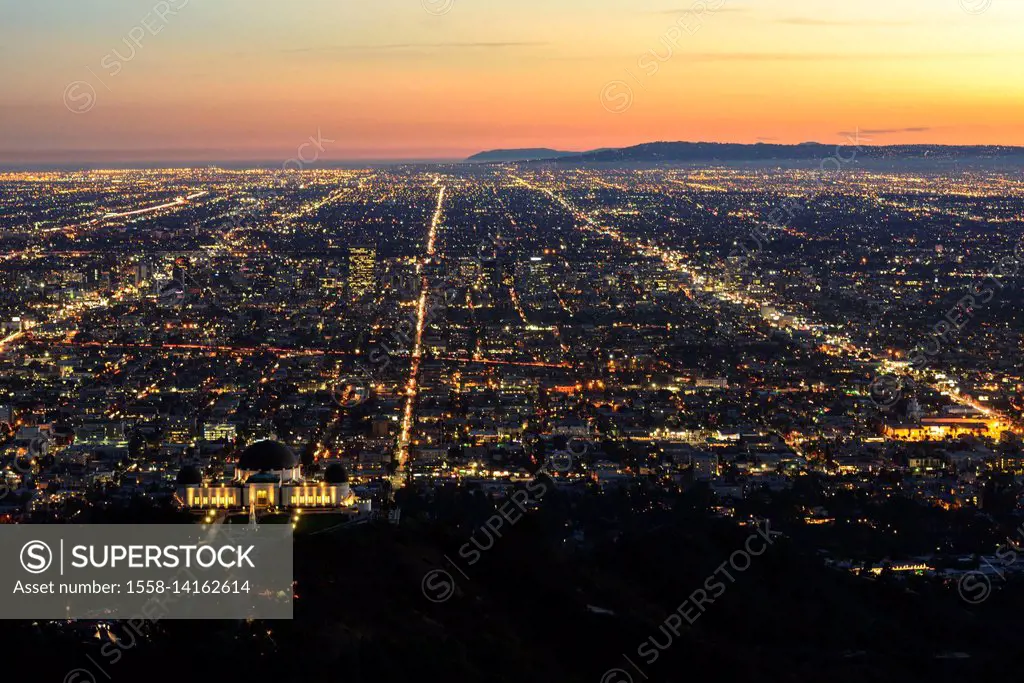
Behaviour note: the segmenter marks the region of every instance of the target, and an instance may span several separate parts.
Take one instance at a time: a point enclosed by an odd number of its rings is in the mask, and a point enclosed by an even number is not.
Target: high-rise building
[[[506,264],[500,258],[488,259],[481,264],[486,277],[488,286],[492,289],[496,291],[501,288],[505,272]]]
[[[134,283],[136,287],[140,287],[146,282],[150,280],[152,276],[152,270],[149,262],[145,260],[141,260],[135,264],[135,272]]]
[[[349,253],[348,293],[350,299],[357,300],[372,292],[375,286],[376,262],[376,247],[369,245],[358,245],[350,247]]]
[[[550,287],[552,280],[552,262],[540,256],[532,256],[526,266],[526,274],[531,281],[531,285],[538,286]]]

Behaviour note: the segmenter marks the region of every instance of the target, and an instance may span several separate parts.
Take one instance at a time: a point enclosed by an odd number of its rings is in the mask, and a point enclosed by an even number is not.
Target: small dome
[[[240,456],[237,467],[241,470],[252,471],[288,470],[297,467],[299,463],[298,458],[288,446],[276,441],[264,440],[252,444],[245,449]]]
[[[329,484],[342,484],[348,482],[348,474],[344,467],[339,463],[332,463],[326,468],[324,476],[324,481]]]
[[[191,465],[187,465],[178,472],[176,479],[176,483],[181,486],[199,485],[202,484],[203,478],[201,471],[196,467]]]

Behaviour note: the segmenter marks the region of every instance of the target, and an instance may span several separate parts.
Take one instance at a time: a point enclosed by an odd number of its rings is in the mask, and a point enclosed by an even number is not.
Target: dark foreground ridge
[[[1003,591],[1001,599],[972,609],[941,583],[921,577],[907,583],[886,572],[873,582],[828,569],[793,540],[792,496],[781,496],[768,506],[781,517],[778,534],[770,544],[748,542],[758,531],[708,516],[709,491],[699,487],[671,503],[666,497],[646,501],[648,512],[636,512],[641,490],[573,499],[552,490],[543,503],[479,555],[465,549],[489,545],[481,525],[501,507],[480,493],[446,488],[431,498],[406,489],[400,499],[408,515],[399,528],[383,522],[295,538],[296,608],[294,621],[145,621],[138,636],[126,622],[108,625],[91,622],[4,622],[0,632],[21,661],[34,661],[38,680],[57,680],[78,667],[115,680],[178,681],[187,670],[201,669],[207,681],[231,677],[255,681],[331,681],[324,672],[343,672],[347,682],[440,681],[600,683],[609,671],[626,670],[628,656],[653,680],[673,683],[729,680],[812,681],[1002,680],[1000,657],[1015,646],[1013,625],[1020,606],[1019,590]],[[455,590],[443,599],[428,599],[422,589],[425,573],[445,571]],[[572,507],[585,514],[586,542],[565,540],[565,516]],[[748,562],[735,560],[737,549],[748,547],[759,554]]]

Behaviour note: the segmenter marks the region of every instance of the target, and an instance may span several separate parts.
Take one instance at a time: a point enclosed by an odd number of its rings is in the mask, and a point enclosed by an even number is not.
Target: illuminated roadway
[[[428,301],[429,283],[423,269],[435,254],[437,230],[442,217],[444,196],[446,188],[442,185],[439,189],[436,208],[430,224],[425,255],[420,260],[416,269],[421,275],[421,290],[418,302],[416,330],[411,358],[409,375],[406,387],[406,401],[396,451],[398,466],[393,481],[394,485],[401,486],[404,475],[404,470],[409,454],[410,435],[414,421],[414,408],[418,390],[418,377],[422,354],[422,342]]]
[[[267,352],[282,356],[356,356],[355,352],[332,349],[304,348],[268,346],[241,346],[217,344],[181,343],[101,342],[79,342],[71,340],[47,340],[46,343],[55,346],[68,346],[84,348],[125,349],[141,349],[174,352],[175,351],[196,351],[204,353],[219,353],[245,355]],[[487,365],[558,368],[566,369],[574,367],[570,362],[554,363],[534,361],[518,361],[491,359],[481,359],[447,355],[438,355],[437,359],[459,363],[475,363]],[[30,341],[37,339],[29,332],[16,333],[0,341],[0,351],[5,344],[13,342],[22,337]]]
[[[16,332],[0,340],[0,352],[2,352],[5,346],[11,343],[16,341],[20,338],[26,333],[22,332]]]
[[[171,208],[176,208],[186,204],[191,200],[208,194],[204,191],[195,193],[186,197],[179,197],[172,201],[167,203],[124,212],[109,212],[103,215],[103,219],[125,217],[143,214]]]

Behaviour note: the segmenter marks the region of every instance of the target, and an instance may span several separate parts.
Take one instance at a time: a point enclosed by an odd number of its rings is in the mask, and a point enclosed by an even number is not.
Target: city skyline
[[[127,5],[108,2],[59,8],[53,3],[0,3],[9,35],[0,57],[7,72],[4,104],[0,105],[0,160],[1,164],[154,162],[185,163],[284,161],[312,133],[334,141],[319,160],[459,159],[490,148],[548,147],[575,151],[664,140],[728,142],[835,143],[853,129],[873,131],[872,144],[1024,144],[1024,129],[1018,115],[1024,92],[1011,76],[1024,59],[1013,31],[1024,15],[1022,4],[992,0],[916,0],[896,6],[874,0],[855,10],[823,7],[811,2],[642,2],[627,8],[613,2],[483,6],[458,0],[391,0],[364,8],[310,0],[284,11],[271,4],[135,0]]]

